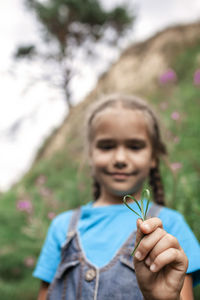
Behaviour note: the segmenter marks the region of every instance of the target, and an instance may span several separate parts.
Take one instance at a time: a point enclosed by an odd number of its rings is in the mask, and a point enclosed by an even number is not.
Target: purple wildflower
[[[172,171],[176,172],[177,171],[182,168],[182,163],[178,162],[174,162],[170,164]]]
[[[29,268],[33,267],[35,263],[35,259],[33,257],[29,256],[30,257],[26,257],[24,260],[24,265]]]
[[[194,85],[200,85],[200,69],[197,69],[195,73],[194,74],[194,78],[193,79]]]
[[[175,111],[173,113],[172,111],[171,117],[172,119],[177,121],[178,120],[180,119],[180,115],[179,112]]]
[[[30,200],[19,200],[17,203],[17,210],[22,211],[29,213],[31,213],[33,209],[32,202],[31,204]]]
[[[174,136],[173,141],[175,144],[179,143],[180,139],[178,136]]]
[[[49,212],[47,216],[48,218],[48,219],[52,220],[56,215],[54,212]]]
[[[174,70],[172,69],[168,69],[168,70],[164,72],[164,73],[160,75],[159,79],[160,83],[164,85],[169,83],[173,83],[176,82],[177,78],[177,76]]]

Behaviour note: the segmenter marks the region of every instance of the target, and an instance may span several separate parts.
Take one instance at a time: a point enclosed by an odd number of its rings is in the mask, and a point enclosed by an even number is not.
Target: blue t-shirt
[[[92,202],[89,203],[81,207],[81,215],[78,224],[78,230],[80,237],[81,245],[87,259],[94,265],[98,267],[101,267],[105,265],[113,258],[116,253],[136,227],[136,221],[138,217],[128,209],[124,204],[120,204],[96,207],[92,207]],[[52,221],[36,267],[34,271],[33,276],[50,283],[52,281],[61,259],[61,246],[65,243],[69,222],[73,211],[67,211],[59,215]],[[180,213],[174,210],[165,207],[161,209],[158,217],[162,220],[163,228],[169,233],[176,237],[188,258],[189,262],[187,273],[192,273],[194,286],[195,285],[200,282],[200,247],[198,241]],[[135,202],[129,205],[136,211],[140,212]]]

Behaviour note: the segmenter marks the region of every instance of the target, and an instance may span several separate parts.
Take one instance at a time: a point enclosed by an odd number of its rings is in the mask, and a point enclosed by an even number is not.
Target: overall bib
[[[47,300],[139,300],[144,298],[138,286],[133,263],[133,258],[131,255],[134,247],[136,235],[136,231],[132,232],[130,236],[118,251],[111,261],[103,267],[99,268],[95,266],[87,260],[81,246],[77,225],[80,215],[80,207],[74,211],[74,212],[71,218],[67,235],[66,243],[62,246],[62,259],[54,278],[48,290]],[[153,203],[149,210],[148,217],[152,216],[157,217],[162,207]]]

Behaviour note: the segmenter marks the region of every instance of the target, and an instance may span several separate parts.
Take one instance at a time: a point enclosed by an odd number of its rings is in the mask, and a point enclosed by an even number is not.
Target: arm
[[[46,281],[41,281],[39,292],[37,300],[46,300],[48,288],[49,287],[49,283],[45,282]]]
[[[142,238],[134,257],[134,264],[138,283],[145,299],[152,300],[178,300],[180,299],[187,300],[192,298],[186,298],[186,291],[190,281],[190,277],[186,276],[186,272],[188,265],[188,260],[177,239],[173,236],[169,234],[163,229],[161,220],[158,218],[151,218],[143,222],[138,218],[137,227],[138,227],[137,232],[136,243]]]

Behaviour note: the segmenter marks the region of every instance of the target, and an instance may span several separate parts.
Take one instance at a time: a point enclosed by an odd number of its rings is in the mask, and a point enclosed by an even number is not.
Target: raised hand
[[[180,299],[180,294],[184,281],[185,275],[188,265],[188,260],[183,250],[180,246],[178,240],[173,236],[169,234],[163,229],[161,220],[158,218],[151,218],[143,222],[140,218],[137,222],[137,229],[136,244],[142,237],[142,239],[134,255],[134,262],[137,279],[141,290],[145,299],[152,300],[176,300]]]

